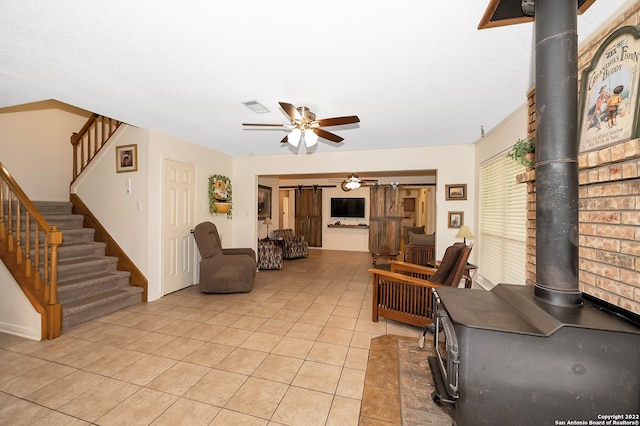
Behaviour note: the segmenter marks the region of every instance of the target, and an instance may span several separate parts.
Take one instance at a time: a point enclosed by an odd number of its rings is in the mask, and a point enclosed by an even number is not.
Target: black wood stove
[[[640,317],[586,295],[582,308],[559,307],[535,300],[532,286],[500,285],[490,291],[442,287],[437,290],[437,333],[438,356],[428,359],[436,386],[434,400],[456,404],[452,412],[457,425],[557,425],[564,421],[598,421],[609,415],[619,415],[640,424]]]

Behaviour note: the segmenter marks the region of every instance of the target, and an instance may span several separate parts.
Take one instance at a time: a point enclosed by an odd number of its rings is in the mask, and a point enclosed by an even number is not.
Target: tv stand
[[[328,224],[330,225],[326,225],[330,228],[341,228],[360,229],[367,229],[370,227],[366,224],[360,225],[353,225],[333,224]]]

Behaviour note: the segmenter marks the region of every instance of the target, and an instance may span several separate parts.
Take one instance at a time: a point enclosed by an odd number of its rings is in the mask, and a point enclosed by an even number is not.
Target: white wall
[[[148,182],[149,166],[144,159],[148,158],[148,131],[130,126],[121,126],[84,171],[71,188],[71,192],[77,194],[120,246],[143,273],[147,270],[147,224],[149,187]],[[116,173],[116,146],[137,144],[138,172]],[[127,181],[130,181],[130,193],[127,192]]]
[[[257,176],[266,175],[345,172],[345,170],[356,170],[360,172],[407,170],[437,170],[437,239],[436,256],[442,257],[445,248],[455,242],[456,229],[447,229],[447,211],[465,211],[465,223],[475,223],[475,175],[474,171],[475,147],[471,145],[464,145],[409,148],[386,150],[350,151],[341,152],[337,149],[335,153],[316,153],[312,155],[298,154],[287,154],[267,157],[234,157],[234,203],[233,240],[233,245],[239,247],[254,246],[257,237],[254,224],[257,208]],[[466,201],[445,201],[445,184],[460,184],[467,183],[468,197]],[[237,198],[236,191],[253,195],[245,198]],[[254,229],[253,234],[245,231],[249,229]]]
[[[69,201],[68,189],[72,178],[72,147],[70,140],[72,133],[79,131],[91,115],[89,112],[54,101],[44,101],[26,105],[0,109],[0,161],[9,171],[30,199],[38,201]]]
[[[18,285],[15,281],[4,263],[0,262],[0,282],[3,283],[0,289],[0,332],[3,332],[35,340],[40,340],[42,334],[41,316],[33,307]]]

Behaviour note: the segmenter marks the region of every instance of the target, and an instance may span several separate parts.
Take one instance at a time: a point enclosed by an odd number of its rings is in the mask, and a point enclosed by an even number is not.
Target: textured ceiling
[[[319,2],[244,0],[225,1],[199,0],[112,0],[105,2],[78,0],[0,0],[0,108],[49,99],[53,99],[141,127],[153,128],[234,156],[297,152],[279,141],[287,134],[277,129],[243,129],[241,122],[289,123],[277,102],[282,101],[309,107],[320,118],[358,114],[361,124],[326,128],[346,139],[338,145],[321,140],[313,151],[326,152],[433,145],[474,143],[480,136],[480,127],[490,130],[526,100],[525,93],[532,84],[533,23],[477,31],[488,1],[349,1],[327,0]],[[580,41],[631,0],[599,0],[577,19]],[[272,112],[255,115],[241,103],[257,99]]]

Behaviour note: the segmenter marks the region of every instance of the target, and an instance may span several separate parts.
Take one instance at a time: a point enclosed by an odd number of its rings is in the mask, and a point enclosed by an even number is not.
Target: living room
[[[456,241],[456,230],[448,227],[448,210],[464,211],[464,221],[477,231],[480,220],[480,168],[489,160],[506,153],[516,139],[527,137],[530,120],[529,104],[525,103],[516,109],[500,123],[477,139],[460,145],[443,145],[350,151],[319,152],[294,156],[287,149],[276,155],[231,156],[159,130],[125,125],[104,148],[84,175],[72,185],[71,192],[80,195],[99,216],[149,279],[149,300],[158,302],[197,303],[196,299],[167,296],[164,286],[163,241],[165,194],[163,189],[167,160],[193,164],[195,168],[195,196],[192,206],[194,222],[211,221],[215,223],[226,247],[255,247],[258,238],[263,238],[266,231],[257,216],[259,185],[269,186],[276,194],[280,186],[291,186],[292,182],[282,183],[279,176],[310,174],[348,175],[353,172],[373,175],[408,170],[435,171],[437,258],[441,257],[446,247]],[[51,101],[0,109],[0,128],[12,143],[0,145],[0,158],[32,199],[67,200],[71,165],[68,135],[81,127],[90,112],[57,102]],[[592,221],[581,228],[581,283],[603,298],[637,311],[637,272],[625,267],[638,255],[634,236],[610,238],[601,234],[619,224],[627,235],[638,226],[635,208],[620,214],[622,223],[609,223],[618,212],[586,212],[581,219]],[[614,187],[623,172],[634,170],[632,163],[640,154],[636,139],[624,144],[624,149],[606,149],[581,157],[581,184],[609,188],[609,176]],[[222,174],[230,177],[233,184],[233,216],[209,213],[207,187],[210,174]],[[140,162],[136,173],[115,173],[113,159],[118,146],[136,144]],[[363,275],[363,250],[357,245],[345,255],[359,266],[359,276],[351,283],[363,294],[367,285]],[[1,316],[13,312],[15,305],[29,305],[9,290],[2,288]],[[445,187],[451,184],[466,184],[467,200],[447,201]],[[361,328],[376,327],[366,317],[367,312],[362,297],[358,316]],[[624,253],[610,254],[609,239],[619,241]],[[281,215],[279,196],[272,197],[272,216]],[[313,286],[295,286],[300,297],[314,291]],[[37,318],[30,318],[20,327],[37,329]],[[617,280],[601,275],[602,271],[618,271]],[[605,196],[612,206],[618,201],[610,193],[596,194]],[[618,186],[634,193],[636,187],[625,183]],[[113,327],[120,321],[132,321],[131,317],[115,317]],[[473,262],[482,245],[476,244],[471,256]],[[11,282],[11,277],[2,270],[2,282]],[[529,230],[526,237],[529,244],[536,236]],[[46,180],[34,170],[47,170]],[[535,180],[526,180],[528,187],[535,186]],[[183,306],[175,306],[176,311],[184,312]],[[321,271],[328,274],[332,268],[328,267]],[[343,271],[350,272],[348,262]],[[286,286],[277,290],[287,293]],[[248,306],[237,306],[239,312]],[[37,151],[37,156],[25,155]]]

